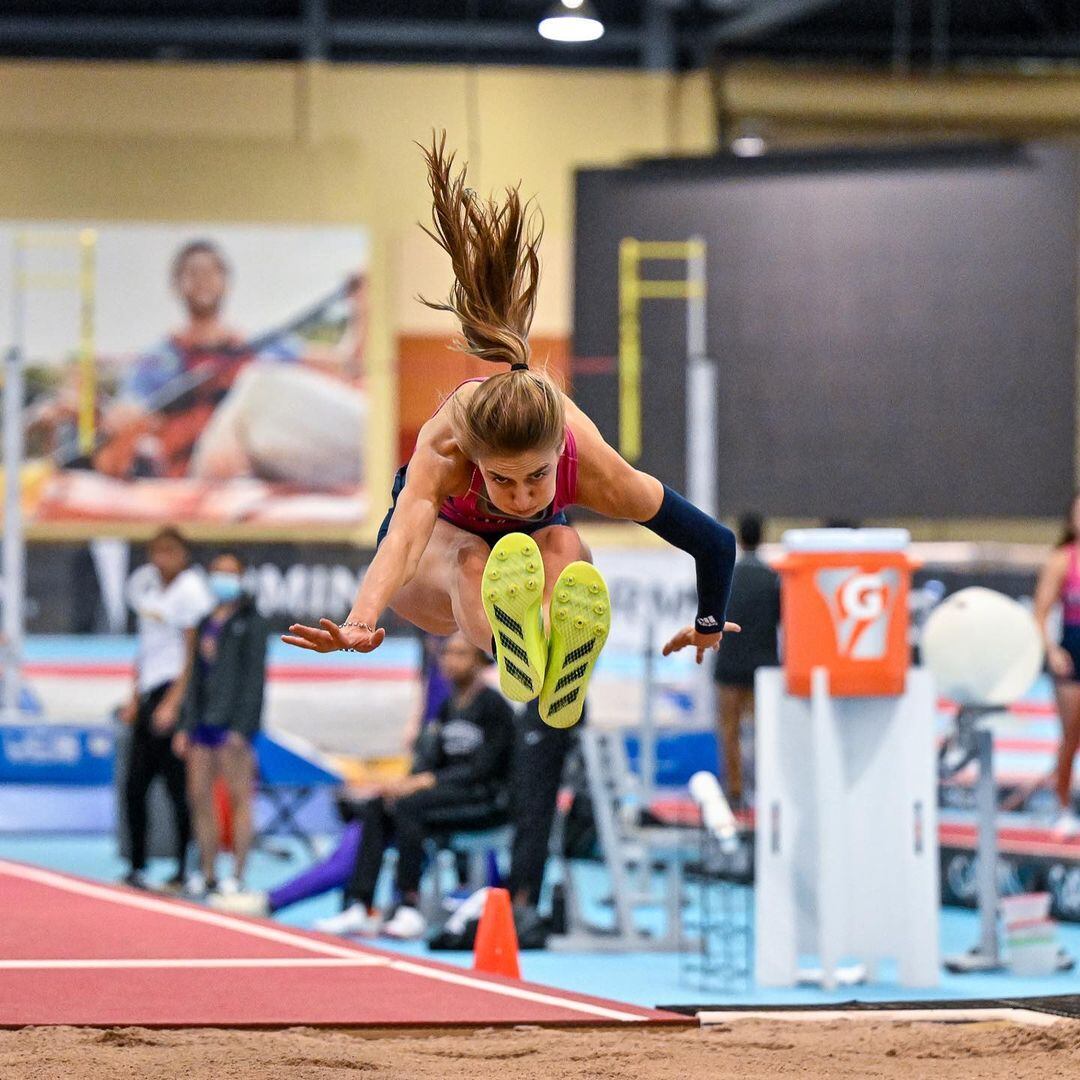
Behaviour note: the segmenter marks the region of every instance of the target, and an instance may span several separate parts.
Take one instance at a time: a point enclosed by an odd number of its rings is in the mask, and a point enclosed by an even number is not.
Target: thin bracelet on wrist
[[[366,623],[361,621],[353,621],[347,620],[339,624],[339,629],[344,629],[350,627],[354,627],[362,629],[367,632],[372,634],[376,631]],[[340,651],[356,652],[356,648],[348,647]]]

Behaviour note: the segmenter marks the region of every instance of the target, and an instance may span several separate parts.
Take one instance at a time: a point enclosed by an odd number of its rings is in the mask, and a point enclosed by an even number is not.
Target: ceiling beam
[[[553,43],[541,37],[533,23],[480,20],[472,22],[462,20],[441,20],[341,19],[329,23],[329,36],[334,43],[364,48],[419,48],[432,49],[463,48],[487,50],[564,50],[567,55],[639,50],[642,46],[642,31],[632,28],[608,27],[602,37],[593,42],[570,45]]]
[[[784,28],[814,14],[837,7],[842,0],[760,0],[744,12],[721,20],[707,35],[714,46],[746,43]]]
[[[227,18],[223,19],[137,18],[9,16],[0,18],[0,43],[7,45],[38,46],[61,45],[67,46],[102,45],[137,47],[161,47],[174,45],[286,46],[299,44],[302,36],[302,24],[296,20]]]
[[[641,62],[643,67],[651,71],[669,71],[675,69],[677,62],[677,41],[671,14],[671,5],[665,0],[645,0],[641,40]]]
[[[327,0],[303,0],[301,7],[302,30],[302,53],[305,60],[319,61],[327,59],[327,32],[328,19]]]
[[[412,48],[442,53],[456,48],[486,51],[565,51],[567,56],[641,52],[644,34],[637,28],[610,27],[598,41],[568,46],[544,40],[532,23],[451,20],[335,19],[326,17],[324,5],[317,1],[306,5],[303,19],[237,18],[207,19],[16,16],[0,17],[0,45],[77,47],[81,45],[156,48],[171,46],[292,46],[314,53],[327,44],[376,49]]]
[[[1080,61],[1080,33],[1048,35],[990,35],[958,34],[954,31],[949,38],[949,57],[954,60],[959,57],[1045,58]],[[884,32],[834,33],[794,32],[771,37],[767,43],[771,54],[781,51],[788,53],[842,55],[878,59],[892,54],[894,43],[893,34]],[[918,55],[930,55],[934,49],[932,37],[917,34],[912,40],[912,51]],[[751,49],[756,42],[745,42]]]

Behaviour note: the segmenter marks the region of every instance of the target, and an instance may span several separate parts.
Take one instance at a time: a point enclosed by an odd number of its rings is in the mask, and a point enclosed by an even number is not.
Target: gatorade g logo
[[[885,656],[889,617],[899,588],[899,572],[894,569],[868,573],[860,571],[858,567],[844,567],[817,571],[816,584],[828,605],[836,635],[838,653],[851,660],[878,660]]]

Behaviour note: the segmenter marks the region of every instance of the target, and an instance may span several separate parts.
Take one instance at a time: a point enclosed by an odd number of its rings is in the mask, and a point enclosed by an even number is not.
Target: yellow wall
[[[525,191],[537,194],[547,220],[547,276],[535,327],[547,335],[569,331],[573,173],[581,165],[617,163],[641,155],[707,152],[715,146],[714,83],[704,72],[683,76],[639,72],[488,68],[289,65],[88,64],[0,62],[0,217],[356,223],[369,227],[372,241],[372,359],[389,369],[399,332],[448,332],[449,324],[412,301],[415,292],[440,293],[449,282],[446,262],[414,225],[429,213],[424,171],[413,141],[443,126],[464,154],[470,134],[480,153],[473,186],[484,189],[521,179]],[[731,116],[763,120],[785,142],[932,132],[941,129],[1056,135],[1080,132],[1080,77],[872,80],[844,73],[743,64],[728,68],[722,86]],[[391,465],[390,450],[372,469],[374,491],[383,490]],[[465,112],[470,80],[475,80],[476,123],[469,133]],[[376,388],[392,416],[393,373]]]
[[[536,325],[541,333],[568,333],[572,176],[579,164],[619,162],[634,156],[707,150],[714,138],[708,82],[702,74],[682,78],[647,73],[391,66],[95,64],[19,62],[0,64],[0,218],[185,220],[365,224],[372,244],[372,320],[370,344],[373,367],[389,369],[398,332],[451,329],[412,300],[416,292],[444,293],[449,267],[415,226],[430,213],[423,164],[413,140],[428,139],[432,128],[442,128],[464,155],[469,135],[480,153],[473,184],[482,189],[518,181],[538,198],[547,222],[547,274]],[[374,491],[388,487],[392,449],[371,463]],[[392,415],[395,390],[389,370],[385,384],[373,387]],[[468,80],[475,79],[476,123],[466,130]]]
[[[837,69],[794,65],[783,69],[761,62],[735,64],[726,69],[720,88],[731,115],[765,120],[770,130],[790,133],[796,140],[806,131],[899,135],[961,133],[1029,138],[1080,134],[1080,73],[1074,71],[1032,66],[1030,73],[1021,73],[1018,66],[1008,70],[913,74],[900,78],[887,71],[872,72],[855,68]]]
[[[406,244],[410,261],[430,249],[414,226],[429,213],[424,171],[414,140],[426,140],[433,128],[447,128],[450,143],[466,151],[466,69],[442,67],[205,66],[9,63],[0,67],[0,215],[24,217],[79,217],[364,223],[373,233],[375,304],[374,348],[388,350],[404,307],[393,299],[402,291],[445,288],[437,255],[414,276],[410,267],[398,267],[397,245]],[[480,150],[474,185],[483,189],[522,179],[524,190],[537,195],[548,223],[548,258],[560,269],[568,264],[573,170],[581,164],[617,162],[636,155],[706,150],[713,136],[707,79],[638,73],[482,69],[475,75],[479,108],[473,140]],[[549,300],[556,310],[546,317],[550,329],[569,326],[565,296]]]
[[[641,155],[706,152],[715,146],[714,83],[704,72],[685,76],[623,71],[390,66],[119,64],[0,62],[0,216],[14,217],[364,223],[373,239],[373,349],[390,357],[397,330],[438,331],[440,320],[411,300],[417,291],[438,292],[447,285],[445,261],[414,225],[429,212],[422,163],[412,142],[443,126],[464,155],[469,134],[480,151],[473,178],[481,189],[521,180],[526,191],[537,195],[547,221],[547,284],[536,326],[547,334],[569,329],[569,273],[573,172],[579,165],[616,163]],[[950,129],[1021,134],[1080,133],[1080,77],[977,76],[910,79],[744,63],[725,69],[722,94],[732,117],[761,120],[780,142],[826,141]],[[477,114],[473,132],[466,131],[468,80],[475,79]]]

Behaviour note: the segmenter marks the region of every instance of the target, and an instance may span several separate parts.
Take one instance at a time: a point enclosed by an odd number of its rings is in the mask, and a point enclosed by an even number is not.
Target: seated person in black
[[[402,939],[422,938],[427,928],[418,906],[424,840],[433,834],[462,829],[482,829],[507,822],[514,713],[505,698],[484,683],[483,672],[490,659],[458,632],[444,642],[439,662],[453,692],[418,739],[411,775],[383,785],[378,796],[358,808],[356,819],[363,828],[354,872],[346,888],[347,908],[339,915],[316,924],[317,929],[334,933],[373,935],[380,933]],[[398,848],[396,887],[399,904],[386,924],[372,905],[385,850],[392,844]]]

